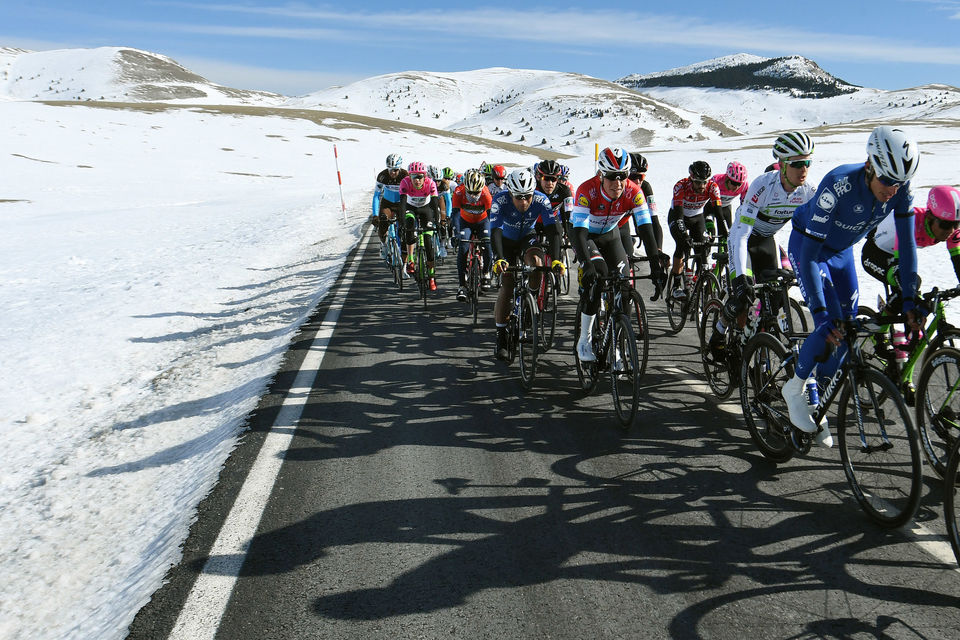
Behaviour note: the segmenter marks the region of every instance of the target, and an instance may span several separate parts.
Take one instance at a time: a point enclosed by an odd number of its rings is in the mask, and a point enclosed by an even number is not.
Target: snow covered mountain
[[[279,104],[283,96],[266,92],[234,89],[215,84],[188,70],[166,56],[130,48],[104,47],[89,49],[68,49],[33,52],[3,46],[0,50],[0,99],[15,100],[92,100],[126,102],[179,101],[208,104]]]
[[[740,90],[773,90],[804,98],[821,98],[847,94],[856,91],[856,87],[824,71],[816,62],[798,55],[775,58],[766,58],[742,53],[709,60],[691,65],[649,74],[633,74],[617,80],[617,84],[636,89],[650,87],[704,87]]]

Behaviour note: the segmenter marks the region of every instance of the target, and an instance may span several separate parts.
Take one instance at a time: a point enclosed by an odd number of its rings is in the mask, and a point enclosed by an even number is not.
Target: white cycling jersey
[[[748,259],[748,241],[752,233],[763,237],[771,237],[790,220],[796,208],[811,199],[816,194],[816,187],[806,182],[789,193],[783,188],[778,169],[764,174],[753,180],[744,201],[737,210],[729,235],[728,244],[730,253],[731,269],[735,274],[747,274]]]

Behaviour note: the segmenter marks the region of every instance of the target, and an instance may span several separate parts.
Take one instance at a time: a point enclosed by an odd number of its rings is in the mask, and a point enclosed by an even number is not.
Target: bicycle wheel
[[[476,325],[478,321],[479,297],[482,276],[480,270],[479,258],[472,252],[468,252],[467,257],[469,262],[467,283],[468,285],[468,299],[473,318],[473,324]]]
[[[960,480],[958,476],[958,467],[960,467],[960,439],[958,439],[953,448],[949,457],[949,462],[946,468],[944,486],[944,511],[948,534],[958,564],[960,564],[960,523],[958,519],[960,515],[960,494],[957,490],[957,484]]]
[[[574,339],[573,343],[574,359],[581,388],[587,394],[592,393],[597,386],[599,375],[599,367],[598,362],[582,362],[577,355],[577,350],[576,346],[579,341],[581,332],[581,315],[583,311],[583,300],[578,302],[574,324]],[[593,331],[594,336],[593,343],[595,350],[599,342],[597,338],[599,331],[599,322],[594,320]]]
[[[613,336],[612,345],[608,352],[609,367],[611,379],[611,390],[617,418],[624,429],[629,429],[636,415],[639,401],[639,368],[636,339],[627,316],[617,313],[611,321]]]
[[[566,249],[561,249],[561,260],[564,266],[564,273],[558,278],[557,282],[559,289],[559,293],[566,296],[569,292],[571,279],[570,270],[571,262],[569,258],[569,251]]]
[[[554,342],[557,316],[557,282],[553,272],[544,272],[542,286],[542,306],[538,309],[539,327],[539,335],[542,351],[545,352],[552,348]]]
[[[680,332],[685,324],[689,306],[688,293],[683,284],[683,278],[682,274],[672,274],[668,277],[667,290],[665,297],[668,318],[670,326],[674,333]],[[674,293],[679,291],[684,293],[681,298],[674,297]]]
[[[394,283],[401,292],[403,288],[403,263],[396,240],[392,238],[387,238],[387,256],[390,266]]]
[[[794,331],[798,333],[808,333],[809,329],[807,315],[804,311],[804,306],[798,301],[792,298],[789,298],[789,303],[792,324]]]
[[[960,434],[960,350],[949,348],[942,348],[932,355],[920,374],[917,386],[915,408],[916,422],[925,456],[939,477],[944,477],[948,456]]]
[[[532,294],[527,293],[522,296],[519,311],[519,347],[521,382],[525,390],[531,389],[536,375],[538,351],[539,347],[537,309],[535,300]]]
[[[732,371],[727,356],[721,360],[714,360],[709,347],[710,338],[716,330],[717,321],[722,317],[723,303],[718,299],[713,299],[708,302],[703,318],[699,325],[699,334],[701,358],[708,383],[711,389],[718,398],[723,400],[729,397],[739,381],[739,371]]]
[[[720,286],[715,275],[710,272],[704,272],[698,279],[691,298],[690,315],[690,319],[695,322],[698,331],[702,321],[706,307],[713,298],[706,296],[707,291],[720,291]],[[719,295],[716,299],[720,299]]]
[[[919,447],[909,412],[897,387],[881,372],[871,367],[864,367],[856,372],[856,389],[852,391],[849,379],[845,381],[838,404],[837,429],[841,457],[846,475],[857,501],[868,516],[880,526],[891,528],[901,526],[914,516],[919,504],[922,482],[922,468]],[[858,407],[863,431],[858,428]]]
[[[786,431],[790,424],[786,404],[782,397],[781,390],[784,383],[794,376],[794,367],[787,348],[771,334],[758,333],[748,341],[743,351],[742,360],[744,364],[740,372],[740,397],[742,412],[752,439],[764,457],[778,463],[786,462],[794,455],[794,450]]]
[[[638,291],[631,289],[630,296],[630,309],[628,310],[632,315],[632,323],[635,323],[634,333],[637,346],[638,360],[637,379],[641,378],[645,373],[646,368],[649,357],[649,342],[650,338],[645,305],[642,297]]]
[[[960,329],[951,329],[938,330],[935,336],[931,338],[930,343],[921,358],[921,368],[927,364],[931,356],[938,350],[943,347],[948,347],[960,349]]]
[[[424,310],[427,310],[427,299],[429,287],[426,260],[426,253],[422,241],[418,245],[416,252],[417,267],[416,266],[420,296],[423,302]]]

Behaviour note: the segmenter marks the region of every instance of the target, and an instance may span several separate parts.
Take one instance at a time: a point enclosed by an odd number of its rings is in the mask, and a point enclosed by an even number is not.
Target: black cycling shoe
[[[507,331],[506,327],[497,327],[497,341],[495,355],[498,360],[505,361],[509,361],[510,357]]]
[[[711,337],[708,344],[710,351],[710,353],[715,362],[724,362],[726,358],[726,349],[725,336],[715,331]]]

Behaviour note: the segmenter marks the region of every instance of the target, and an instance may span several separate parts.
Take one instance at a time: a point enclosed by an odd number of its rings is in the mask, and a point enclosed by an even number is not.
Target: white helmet
[[[628,173],[631,166],[631,161],[629,153],[620,148],[605,148],[600,153],[598,160],[598,168],[601,173]]]
[[[779,160],[783,160],[789,157],[811,155],[814,151],[815,144],[808,135],[799,131],[791,131],[780,134],[777,138],[773,147],[773,155]]]
[[[875,128],[870,135],[867,144],[867,152],[870,163],[877,175],[896,182],[908,182],[916,172],[919,162],[919,150],[917,144],[901,129],[883,125]]]
[[[533,174],[527,169],[517,169],[510,173],[506,179],[506,187],[513,196],[532,194],[534,192],[536,184]]]

